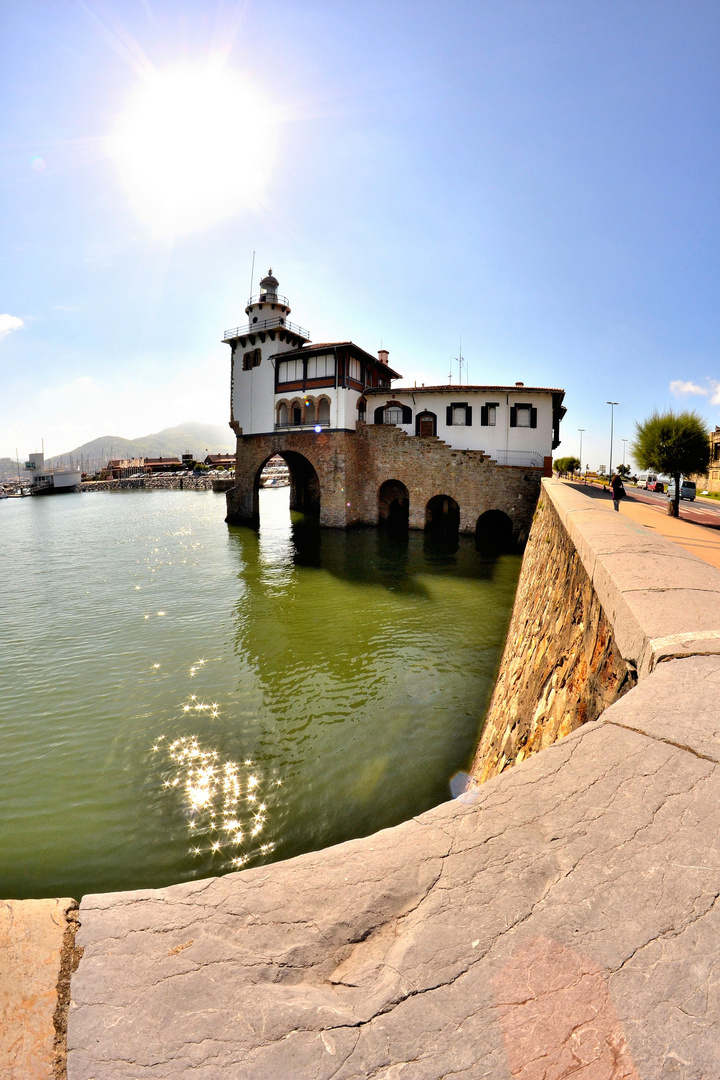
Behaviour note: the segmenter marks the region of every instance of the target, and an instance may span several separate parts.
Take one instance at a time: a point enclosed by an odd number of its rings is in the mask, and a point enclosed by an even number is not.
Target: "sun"
[[[233,216],[245,208],[253,208],[261,203],[275,156],[277,120],[273,107],[248,77],[225,67],[219,60],[151,72],[121,115],[113,141],[114,155],[132,207],[157,235],[167,237],[202,230]]]

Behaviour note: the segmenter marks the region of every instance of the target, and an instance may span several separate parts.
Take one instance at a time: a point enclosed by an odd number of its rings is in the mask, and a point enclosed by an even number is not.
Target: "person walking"
[[[615,511],[619,512],[619,504],[621,499],[625,497],[625,491],[622,477],[617,473],[615,473],[610,481],[610,485],[612,489],[612,496]]]

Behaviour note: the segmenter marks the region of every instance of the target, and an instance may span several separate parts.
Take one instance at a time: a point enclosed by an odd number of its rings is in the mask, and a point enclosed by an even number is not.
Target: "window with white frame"
[[[481,426],[496,426],[497,422],[497,414],[498,402],[487,402],[481,406]]]
[[[359,382],[361,381],[361,365],[359,361],[351,358],[347,362],[347,373],[349,378]]]
[[[516,427],[531,427],[531,407],[528,405],[516,405]]]
[[[466,405],[456,405],[452,407],[452,426],[466,426]]]
[[[302,381],[303,377],[303,359],[284,360],[278,363],[278,383],[281,384]]]
[[[310,357],[307,361],[307,378],[312,379],[334,377],[335,371],[335,361],[333,355],[322,355],[324,356]]]
[[[402,408],[397,406],[392,406],[385,408],[383,415],[383,424],[390,424],[401,425],[403,421]]]

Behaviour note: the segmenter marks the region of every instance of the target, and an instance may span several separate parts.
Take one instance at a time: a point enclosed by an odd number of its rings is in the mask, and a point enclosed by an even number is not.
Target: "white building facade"
[[[390,394],[378,389],[367,389],[367,423],[397,425],[409,436],[438,437],[454,449],[482,451],[499,464],[547,468],[547,460],[559,442],[559,423],[565,412],[562,402],[565,392],[557,388],[529,387],[517,382],[514,386],[494,385],[468,385],[421,387],[393,387]]]

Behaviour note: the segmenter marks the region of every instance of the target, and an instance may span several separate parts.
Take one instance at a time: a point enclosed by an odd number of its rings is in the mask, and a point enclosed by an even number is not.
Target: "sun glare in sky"
[[[264,193],[275,152],[276,119],[272,106],[248,78],[213,61],[155,72],[144,81],[122,114],[113,144],[117,163],[133,209],[152,228],[154,235],[166,237],[202,230],[248,208],[256,208]]]

